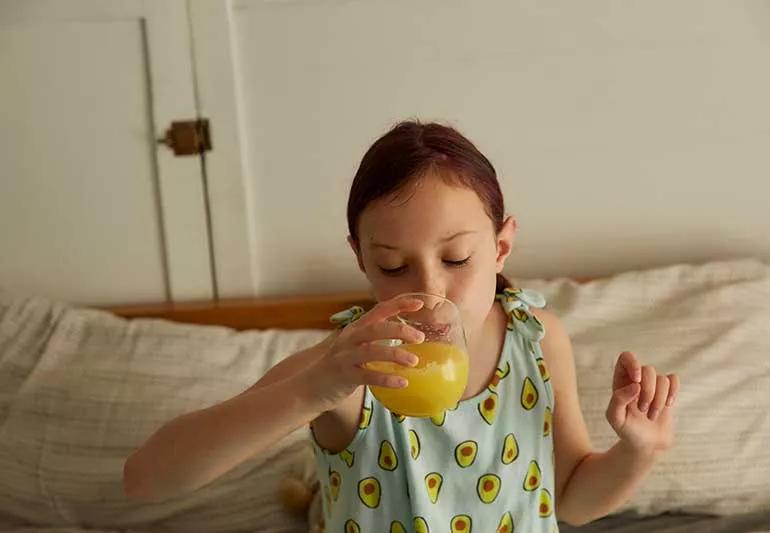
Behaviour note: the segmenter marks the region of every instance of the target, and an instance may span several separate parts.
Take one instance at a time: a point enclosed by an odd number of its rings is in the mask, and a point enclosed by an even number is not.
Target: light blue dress
[[[327,533],[413,532],[417,533],[548,532],[558,531],[555,513],[555,485],[552,418],[554,397],[539,343],[545,332],[543,326],[531,312],[530,307],[543,307],[546,301],[538,292],[506,288],[496,299],[510,317],[495,377],[481,393],[460,403],[441,417],[427,418],[406,418],[392,414],[366,388],[360,428],[345,451],[334,455],[316,444],[317,471],[324,496],[323,508]],[[360,312],[349,312],[351,319],[358,318]]]

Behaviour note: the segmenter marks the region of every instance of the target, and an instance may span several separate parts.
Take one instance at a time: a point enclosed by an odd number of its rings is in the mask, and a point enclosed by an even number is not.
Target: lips
[[[441,323],[429,323],[431,324],[411,322],[411,325],[425,334],[426,340],[438,338],[447,336],[451,327],[451,324]]]

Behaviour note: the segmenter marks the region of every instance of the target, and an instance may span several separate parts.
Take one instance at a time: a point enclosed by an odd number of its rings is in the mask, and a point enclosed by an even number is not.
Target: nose
[[[446,281],[444,278],[443,273],[429,266],[419,268],[416,276],[414,292],[418,292],[436,295],[443,297],[446,297]]]

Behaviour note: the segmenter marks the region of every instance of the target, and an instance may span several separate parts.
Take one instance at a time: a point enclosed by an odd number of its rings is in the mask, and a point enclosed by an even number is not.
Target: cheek
[[[367,277],[372,291],[375,297],[376,301],[381,302],[386,301],[395,297],[402,293],[411,292],[410,288],[405,277],[391,277],[383,275],[375,270],[367,271]],[[374,272],[373,274],[369,272]]]
[[[468,330],[475,330],[485,319],[494,300],[496,281],[494,270],[486,266],[482,268],[474,268],[462,269],[463,273],[458,273],[454,280],[448,297],[458,303]]]
[[[382,274],[379,270],[376,264],[371,257],[364,255],[362,258],[364,269],[364,274],[368,281],[372,292],[376,301],[380,302],[385,301],[403,292],[407,292],[399,289],[399,278],[389,277]]]

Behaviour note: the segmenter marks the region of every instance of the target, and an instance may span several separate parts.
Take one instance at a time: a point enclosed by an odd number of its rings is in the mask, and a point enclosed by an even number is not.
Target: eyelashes
[[[403,265],[403,266],[391,269],[387,269],[382,267],[379,267],[381,272],[386,275],[389,276],[395,276],[400,274],[406,270],[406,265]]]
[[[469,256],[464,259],[460,260],[443,260],[442,262],[447,266],[451,268],[460,268],[466,266],[470,262],[471,256]],[[407,265],[401,265],[403,266],[388,269],[388,268],[379,267],[380,271],[387,276],[397,276],[405,272],[407,268]]]
[[[466,258],[461,260],[454,261],[450,260],[444,260],[443,262],[448,265],[456,267],[458,267],[466,265],[470,260],[470,255]]]

